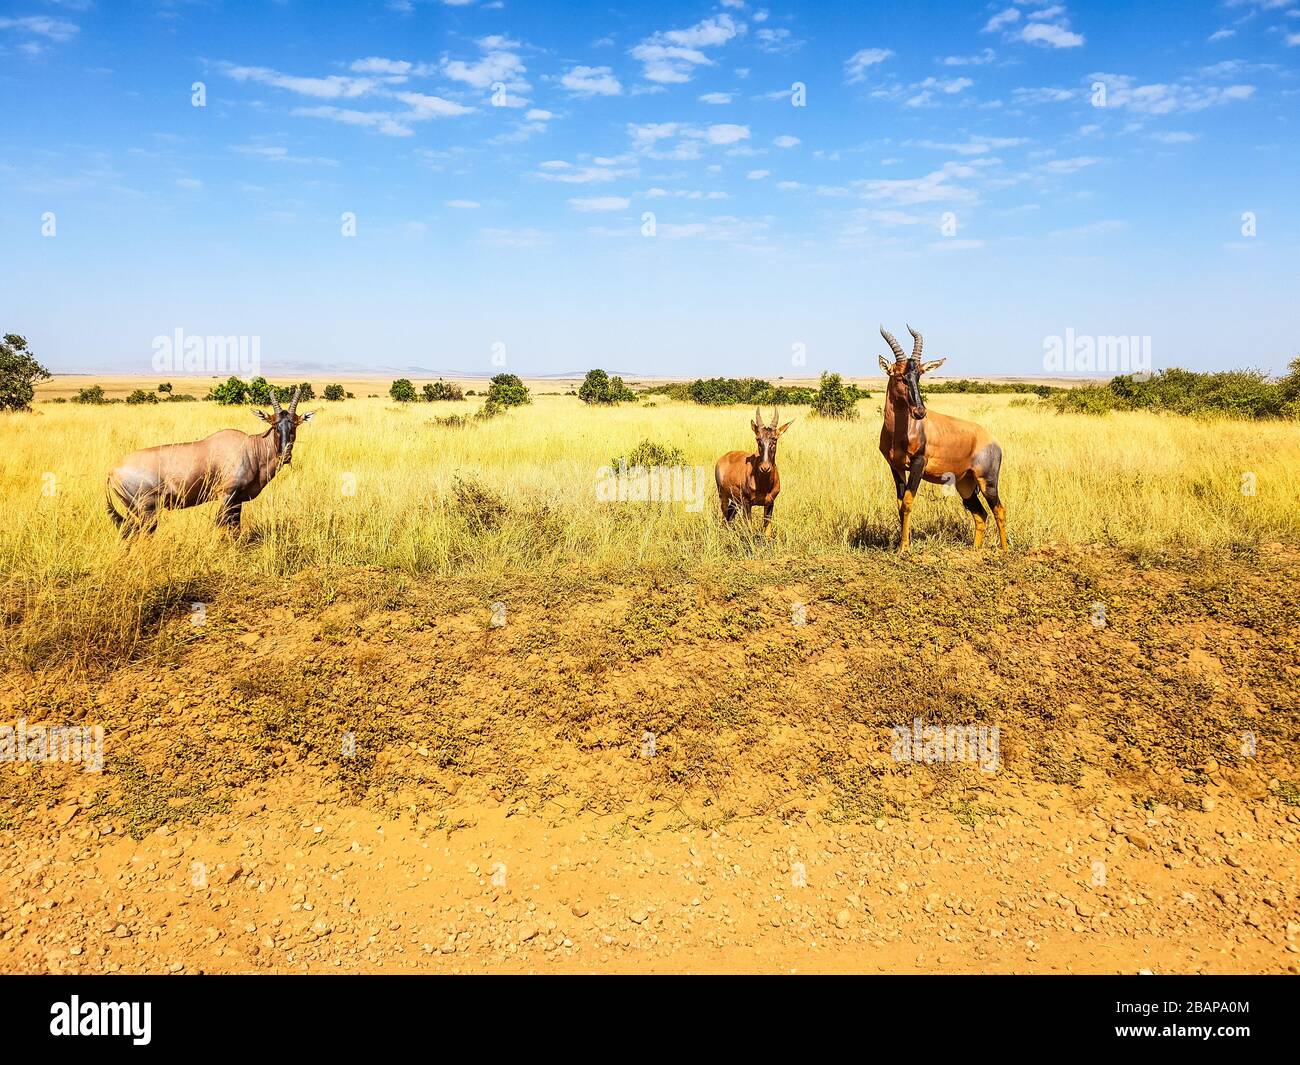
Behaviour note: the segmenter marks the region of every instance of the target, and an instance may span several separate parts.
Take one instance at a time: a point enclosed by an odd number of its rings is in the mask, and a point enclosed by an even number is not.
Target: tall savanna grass
[[[579,570],[622,578],[722,565],[755,552],[777,557],[869,551],[889,546],[897,524],[891,476],[877,449],[881,400],[863,401],[856,422],[826,421],[801,413],[782,440],[778,457],[783,486],[772,541],[765,544],[720,522],[711,466],[723,451],[752,448],[751,411],[655,400],[655,404],[591,409],[573,397],[539,395],[532,405],[461,427],[436,426],[434,417],[474,411],[474,403],[400,404],[378,399],[310,404],[320,414],[300,430],[294,461],[243,514],[247,538],[233,545],[213,528],[214,505],[164,515],[154,538],[123,544],[105,515],[104,476],[119,457],[140,446],[197,439],[221,428],[259,429],[248,411],[205,403],[94,407],[41,403],[31,413],[2,416],[0,462],[0,584],[4,597],[3,649],[24,662],[43,660],[74,644],[85,656],[128,650],[162,615],[188,600],[310,570],[319,576],[365,566],[403,575],[473,575],[489,578]],[[1002,486],[1013,550],[1050,544],[1101,544],[1142,552],[1300,542],[1300,427],[1296,423],[1205,420],[1140,412],[1096,416],[1057,414],[1031,396],[936,395],[932,409],[984,423],[1005,449]],[[680,503],[598,503],[597,470],[646,438],[682,450],[686,463],[707,468],[704,508],[692,514]],[[914,511],[914,545],[921,549],[969,544],[972,525],[957,496],[928,485]]]

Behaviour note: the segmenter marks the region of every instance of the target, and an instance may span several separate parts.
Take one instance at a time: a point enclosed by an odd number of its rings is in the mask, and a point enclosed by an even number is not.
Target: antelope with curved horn
[[[910,539],[910,514],[921,480],[954,485],[975,524],[974,548],[983,546],[987,516],[979,495],[987,500],[996,521],[1002,551],[1007,549],[1005,510],[997,491],[1003,450],[981,425],[927,410],[920,392],[920,376],[941,366],[947,359],[922,363],[923,336],[908,326],[915,345],[909,358],[893,335],[881,327],[880,332],[896,358],[892,365],[882,357],[878,360],[888,379],[879,447],[892,471],[896,487],[901,530],[900,551],[908,550]]]
[[[764,508],[764,534],[769,534],[775,501],[781,489],[776,457],[778,439],[792,425],[793,419],[778,427],[779,410],[774,407],[771,425],[764,423],[760,410],[756,407],[751,427],[755,435],[757,451],[754,455],[739,450],[726,453],[715,463],[715,477],[723,519],[729,524],[742,509],[748,521],[753,507],[760,506]]]
[[[270,427],[257,436],[233,429],[222,430],[200,441],[147,448],[129,454],[108,474],[106,503],[109,516],[125,537],[136,531],[153,532],[161,509],[182,509],[218,500],[217,524],[234,537],[239,533],[242,504],[256,498],[282,466],[290,465],[297,428],[314,415],[314,411],[300,416],[296,412],[301,392],[301,384],[295,391],[287,411],[281,408],[273,388],[271,393],[272,415],[255,409],[253,413]],[[121,504],[126,514],[119,514],[113,500]]]

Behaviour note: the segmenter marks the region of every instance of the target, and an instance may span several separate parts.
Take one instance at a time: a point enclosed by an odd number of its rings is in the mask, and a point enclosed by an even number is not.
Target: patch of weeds
[[[997,816],[1000,811],[995,807],[988,804],[980,803],[967,799],[960,799],[950,804],[948,810],[959,823],[967,827],[974,828],[980,819]]]
[[[610,469],[618,470],[621,463],[625,463],[627,468],[640,467],[670,467],[685,465],[685,455],[682,449],[674,446],[664,445],[647,438],[643,440],[623,455],[615,456],[609,462]]]
[[[122,791],[118,802],[104,805],[103,813],[123,822],[126,831],[133,839],[140,840],[162,824],[177,821],[195,822],[210,814],[227,811],[230,806],[229,798],[212,798],[205,793],[201,783],[186,784],[179,781],[172,765],[155,774],[151,773],[134,757],[126,755],[111,760],[106,767]],[[173,754],[185,764],[200,765],[198,752],[178,749]]]
[[[686,610],[679,598],[668,595],[660,591],[651,591],[641,597],[630,605],[615,635],[622,650],[635,661],[657,653],[670,643],[674,635],[674,629]]]
[[[508,507],[501,497],[476,480],[456,476],[453,483],[453,494],[460,511],[470,529],[476,533],[488,532],[497,529],[508,512]]]
[[[906,809],[881,791],[881,771],[862,766],[856,766],[846,769],[837,767],[826,773],[834,789],[834,797],[823,815],[830,824],[872,822],[884,817],[905,818]]]
[[[1277,792],[1278,797],[1285,806],[1300,807],[1300,785],[1296,781],[1286,780],[1280,780]]]

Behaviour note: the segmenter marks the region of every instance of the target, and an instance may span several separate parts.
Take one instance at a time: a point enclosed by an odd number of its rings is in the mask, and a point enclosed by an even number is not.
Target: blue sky
[[[153,338],[170,334],[259,336],[266,373],[302,364],[492,372],[557,373],[599,366],[630,373],[801,376],[823,369],[874,374],[882,321],[900,335],[912,323],[952,374],[1041,374],[1051,336],[1149,336],[1154,366],[1281,368],[1300,352],[1296,301],[1300,0],[842,3],[544,3],[420,0],[350,4],[5,0],[0,5],[0,103],[6,146],[0,161],[0,330],[22,332],[52,369],[150,372]]]

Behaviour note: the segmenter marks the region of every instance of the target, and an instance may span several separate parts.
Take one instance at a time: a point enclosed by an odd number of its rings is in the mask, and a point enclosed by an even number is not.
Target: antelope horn
[[[296,388],[290,404],[289,411],[290,416],[296,416],[296,410],[299,400],[302,388],[300,383]]]
[[[774,405],[773,421],[772,419],[771,426],[772,428],[776,428],[779,423],[779,408]]]
[[[912,358],[919,360],[921,356],[923,347],[923,335],[911,329],[910,325],[907,325],[908,330],[914,339],[914,346]]]
[[[274,414],[279,415],[282,411],[277,396],[275,388],[273,385],[269,386],[270,392],[270,400]]]
[[[886,331],[882,325],[879,330],[882,336],[888,344],[897,358],[901,360],[907,358],[901,346],[897,340],[890,332]]]
[[[755,424],[760,426],[763,425],[763,420],[759,406],[756,405],[754,418]]]

